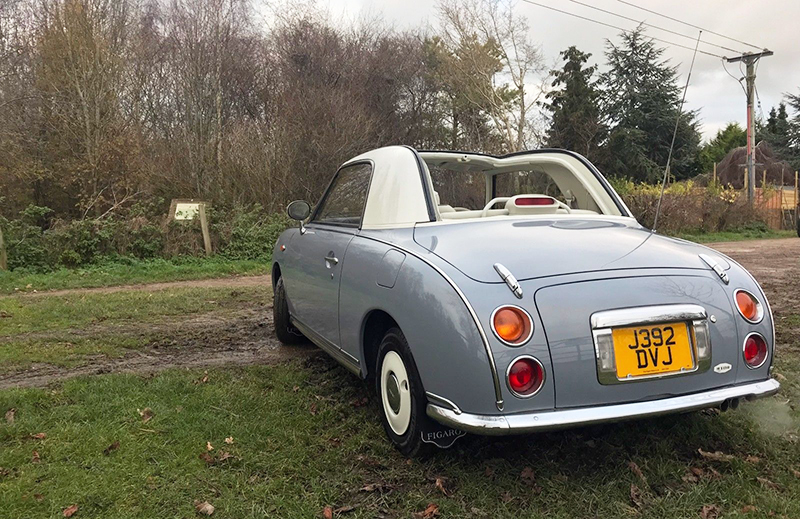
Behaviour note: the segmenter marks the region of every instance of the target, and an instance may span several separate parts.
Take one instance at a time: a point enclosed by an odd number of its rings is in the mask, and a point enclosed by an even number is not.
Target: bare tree
[[[453,65],[459,81],[464,83],[462,91],[473,106],[483,111],[489,116],[507,151],[518,151],[526,148],[538,135],[532,124],[533,117],[532,108],[542,94],[542,88],[531,87],[533,81],[543,81],[541,76],[545,69],[541,52],[530,40],[527,19],[515,15],[512,2],[508,0],[439,0],[438,5],[442,38],[446,46],[454,55]],[[498,66],[492,67],[492,58]]]

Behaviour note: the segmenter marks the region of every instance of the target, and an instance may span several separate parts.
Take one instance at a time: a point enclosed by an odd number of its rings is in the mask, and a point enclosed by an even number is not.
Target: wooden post
[[[762,180],[762,186],[761,184],[762,189],[765,187],[766,183],[767,170],[766,169],[763,171]]]
[[[795,198],[796,200],[800,200],[800,197],[798,197],[798,171],[796,171],[795,174],[795,183],[794,187],[795,191]]]
[[[200,203],[198,207],[198,211],[200,219],[202,232],[204,243],[206,256],[210,256],[212,253],[212,249],[210,235],[206,213],[205,203]]]
[[[748,180],[749,174],[748,176],[748,172],[745,168],[744,175],[744,182],[743,187],[744,185],[744,190],[747,191],[748,189]]]
[[[7,263],[7,257],[5,245],[1,227],[0,230],[0,270],[8,270]]]
[[[714,163],[713,166],[713,172],[712,183],[715,184],[716,184],[717,176],[717,163]]]

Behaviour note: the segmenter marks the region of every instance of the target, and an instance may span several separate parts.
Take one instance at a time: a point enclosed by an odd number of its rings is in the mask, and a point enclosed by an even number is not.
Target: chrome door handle
[[[335,256],[326,256],[324,259],[328,262],[332,263],[333,265],[337,265],[339,261]]]

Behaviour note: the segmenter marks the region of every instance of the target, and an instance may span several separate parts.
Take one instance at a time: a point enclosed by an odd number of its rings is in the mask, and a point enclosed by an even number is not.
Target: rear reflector
[[[525,356],[517,358],[511,365],[508,370],[508,381],[509,387],[515,395],[523,397],[533,396],[542,387],[544,380],[544,371],[542,366],[539,361],[532,357]]]
[[[743,351],[743,356],[748,368],[755,369],[763,365],[767,358],[768,350],[765,339],[759,333],[752,333],[745,339]]]
[[[527,197],[517,198],[514,202],[516,206],[547,206],[556,204],[556,200],[551,197],[541,196],[543,197]]]

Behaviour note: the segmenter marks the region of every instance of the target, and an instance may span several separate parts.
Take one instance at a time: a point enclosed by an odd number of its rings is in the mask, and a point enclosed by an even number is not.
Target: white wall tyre
[[[376,389],[380,410],[380,418],[388,438],[401,453],[408,457],[417,456],[427,444],[423,444],[421,437],[424,424],[428,419],[425,409],[427,402],[422,384],[408,344],[401,330],[397,328],[391,328],[384,336],[378,348],[375,372]]]
[[[407,372],[402,359],[396,351],[389,351],[384,355],[380,376],[380,387],[382,406],[389,425],[395,434],[402,436],[408,429],[411,416],[411,398]]]

